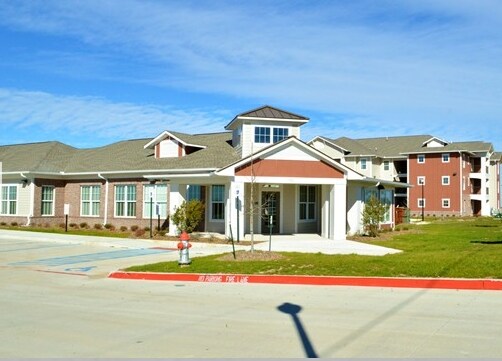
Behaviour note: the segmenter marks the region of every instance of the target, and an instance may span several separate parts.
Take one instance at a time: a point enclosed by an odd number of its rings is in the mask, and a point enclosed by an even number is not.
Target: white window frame
[[[384,160],[383,163],[383,167],[384,171],[389,171],[390,169],[390,161],[388,160]]]
[[[55,186],[53,185],[42,185],[40,189],[41,189],[40,198],[41,203],[40,204],[41,208],[40,209],[40,213],[42,217],[47,217],[54,216],[55,208]],[[44,200],[43,198],[44,194],[44,188],[47,189],[52,189],[52,199],[48,200]],[[51,211],[48,215],[43,213],[44,207],[43,208],[45,202],[51,205]]]
[[[315,222],[317,219],[317,198],[318,198],[316,186],[312,185],[298,185],[298,222],[304,223],[311,222]],[[301,188],[306,186],[306,194],[307,198],[305,201],[301,201]],[[306,218],[301,219],[301,208],[303,204],[305,207],[305,212]],[[314,188],[314,200],[310,200],[310,188]],[[309,208],[313,205],[314,210],[312,218],[309,212]]]
[[[421,209],[426,207],[426,199],[424,198],[418,198],[417,200],[417,204],[418,208],[420,208]],[[424,204],[421,204],[422,203]]]
[[[117,184],[114,188],[114,217],[119,218],[136,218],[137,214],[137,192],[136,185],[132,184]],[[124,200],[117,201],[117,189],[120,187],[124,187]],[[135,190],[135,199],[133,200],[128,200],[127,197],[129,187],[133,187]],[[117,203],[120,202],[124,203],[124,214],[126,215],[118,215],[117,212]],[[127,215],[128,209],[128,204],[134,204],[134,215],[132,216]]]
[[[18,204],[19,194],[19,189],[17,184],[7,184],[3,183],[5,184],[1,184],[0,191],[0,215],[7,216],[14,216],[18,215],[19,207],[18,208],[19,202]],[[13,187],[16,189],[16,198],[11,200],[10,196],[10,192],[9,188],[10,188]],[[14,213],[10,213],[10,209],[12,201],[15,205],[15,211]],[[7,187],[7,197],[5,200],[3,197],[3,189]],[[7,204],[7,212],[5,213],[2,212],[4,202],[8,203]]]
[[[95,217],[100,217],[101,197],[101,185],[81,185],[80,188],[81,189],[80,196],[80,216],[83,217],[91,217],[97,218]],[[98,187],[99,191],[99,198],[97,201],[93,199],[92,194],[93,196],[93,189]],[[89,199],[84,201],[83,196],[83,189],[88,187],[89,189]],[[84,202],[89,203],[89,214],[87,214],[87,215],[83,213],[83,208]],[[98,204],[98,214],[92,214],[92,210],[95,208],[92,206],[96,204]]]
[[[422,164],[426,163],[425,162],[425,154],[420,154],[418,155],[417,156],[417,163]]]
[[[272,142],[275,143],[276,143],[285,139],[289,137],[289,128],[285,127],[274,127],[272,130]],[[284,133],[285,134],[276,134],[276,131],[280,131]]]
[[[424,176],[417,176],[417,185],[426,185],[426,177]]]
[[[254,137],[253,139],[254,143],[259,144],[270,144],[272,139],[272,132],[270,127],[262,126],[255,126],[254,129]],[[265,131],[265,134],[257,134],[258,130],[264,130],[268,130],[268,134],[266,134],[267,132]],[[257,136],[260,138],[265,138],[264,141],[257,141]]]
[[[450,176],[442,176],[441,181],[441,183],[443,186],[450,185]],[[446,179],[446,184],[445,182]]]
[[[150,188],[153,188],[152,211],[152,217],[156,219],[158,218],[156,210],[159,204],[159,210],[161,205],[164,205],[164,213],[160,215],[161,219],[166,219],[168,210],[167,209],[167,200],[168,196],[167,189],[167,184],[143,184],[143,219],[150,219],[150,212],[146,210],[149,205],[150,201]],[[165,188],[166,193],[165,200],[158,201],[158,188]]]
[[[216,185],[211,185],[210,200],[211,207],[210,208],[210,218],[211,222],[224,222],[225,220],[225,205],[226,201],[225,198],[225,194],[226,188],[225,190],[225,185],[218,184]],[[223,198],[220,202],[220,200],[215,201],[213,195],[213,191],[214,187],[222,187],[223,189]],[[213,206],[216,204],[222,204],[223,209],[222,214],[222,218],[214,218]]]
[[[442,208],[447,209],[449,209],[451,206],[450,198],[442,198]],[[447,202],[447,205],[445,205],[445,202]]]
[[[367,170],[368,167],[367,166],[368,159],[366,158],[360,158],[360,169],[363,170]]]
[[[450,154],[448,153],[444,153],[441,155],[442,163],[449,163],[450,161]]]

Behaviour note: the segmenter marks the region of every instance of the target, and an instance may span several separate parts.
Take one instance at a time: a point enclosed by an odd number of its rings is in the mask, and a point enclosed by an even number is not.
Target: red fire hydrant
[[[181,265],[187,265],[191,264],[191,261],[189,255],[189,249],[192,245],[189,242],[190,237],[188,233],[185,231],[183,231],[180,236],[180,241],[177,246],[179,250],[180,254],[180,258],[178,264]]]

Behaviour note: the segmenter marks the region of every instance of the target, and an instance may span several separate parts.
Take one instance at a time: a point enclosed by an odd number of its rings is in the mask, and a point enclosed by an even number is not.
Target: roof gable
[[[307,117],[290,112],[274,107],[267,105],[261,107],[244,112],[234,117],[235,118],[224,127],[228,130],[235,129],[244,120],[264,120],[280,122],[285,122],[301,124],[307,123],[310,119]]]

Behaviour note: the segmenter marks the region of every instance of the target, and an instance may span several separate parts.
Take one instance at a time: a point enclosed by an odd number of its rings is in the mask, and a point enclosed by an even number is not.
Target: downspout
[[[34,213],[34,204],[35,194],[34,196],[35,187],[34,182],[30,182],[30,208],[29,212],[27,216],[26,226],[29,226],[31,223],[31,218],[33,217]],[[28,184],[29,180],[27,176],[23,173],[21,171],[20,175],[23,179],[23,183],[26,182],[26,186]]]
[[[108,179],[102,176],[101,173],[98,173],[97,176],[105,181],[105,196],[104,215],[103,224],[107,224],[108,210],[108,201],[109,187],[109,183]]]
[[[463,152],[459,151],[459,162],[460,176],[459,180],[460,186],[460,215],[461,217],[464,216],[464,197],[465,197],[463,189],[463,185],[464,181],[463,176],[463,158],[462,153]]]

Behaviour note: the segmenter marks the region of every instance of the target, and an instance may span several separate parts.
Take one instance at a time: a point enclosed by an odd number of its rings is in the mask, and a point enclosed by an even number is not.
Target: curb
[[[405,288],[440,289],[475,290],[497,290],[502,291],[502,280],[488,279],[456,279],[434,278],[398,278],[376,277],[353,277],[331,276],[301,276],[279,275],[253,275],[231,274],[208,274],[186,273],[150,273],[117,271],[109,274],[108,278],[119,279],[160,281],[179,281],[194,282],[217,283],[250,283],[273,284],[306,285],[339,286],[386,287]]]

